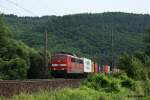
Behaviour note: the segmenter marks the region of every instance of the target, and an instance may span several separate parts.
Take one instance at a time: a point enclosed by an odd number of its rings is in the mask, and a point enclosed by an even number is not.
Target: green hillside
[[[114,42],[114,54],[116,58],[122,53],[125,52],[133,53],[131,52],[138,50],[143,49],[144,45],[142,44],[145,29],[149,27],[150,23],[150,15],[134,14],[124,13],[118,12],[114,13],[108,12],[110,13],[90,14],[78,14],[72,15],[58,16],[54,16],[32,17],[19,17],[12,15],[4,15],[6,21],[9,26],[11,31],[12,31],[13,35],[16,39],[21,40],[30,46],[38,49],[42,49],[43,47],[43,33],[44,33],[46,29],[48,33],[48,47],[51,52],[60,51],[67,51],[71,52],[97,60],[97,62],[101,62],[105,63],[110,61],[111,51],[111,35],[113,31],[114,38],[113,36]]]

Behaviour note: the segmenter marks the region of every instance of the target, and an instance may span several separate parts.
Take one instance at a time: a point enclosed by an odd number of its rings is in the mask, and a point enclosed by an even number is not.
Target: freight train
[[[51,58],[51,61],[49,65],[49,69],[51,73],[52,76],[57,77],[62,77],[75,76],[79,76],[83,77],[89,75],[87,74],[96,73],[103,72],[107,74],[108,74],[110,70],[108,69],[110,69],[108,65],[102,66],[100,66],[95,62],[90,59],[82,57],[77,56],[71,53],[63,52],[57,52],[56,54],[55,52]]]

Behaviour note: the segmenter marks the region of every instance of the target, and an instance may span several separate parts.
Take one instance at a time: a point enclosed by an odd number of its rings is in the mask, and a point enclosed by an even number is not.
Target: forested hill
[[[72,52],[89,57],[95,59],[99,62],[109,61],[110,60],[111,52],[111,34],[113,33],[114,46],[114,50],[115,56],[117,56],[121,53],[126,52],[130,52],[138,50],[143,48],[143,42],[142,44],[145,29],[149,27],[150,25],[150,15],[134,14],[124,13],[118,12],[114,13],[108,12],[110,13],[90,14],[78,14],[74,15],[58,16],[54,16],[32,17],[19,17],[12,15],[4,15],[5,19],[11,30],[15,38],[23,41],[30,46],[38,49],[43,47],[43,34],[45,29],[47,30],[48,34],[48,46],[49,50],[54,51],[67,51]]]

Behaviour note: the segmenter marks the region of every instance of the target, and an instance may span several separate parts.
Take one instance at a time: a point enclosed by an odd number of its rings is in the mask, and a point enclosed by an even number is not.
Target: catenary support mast
[[[44,35],[44,77],[47,78],[48,72],[48,58],[47,55],[48,57],[47,48],[47,30],[45,30]]]
[[[115,69],[114,62],[114,38],[113,27],[111,30],[111,65],[112,69]]]

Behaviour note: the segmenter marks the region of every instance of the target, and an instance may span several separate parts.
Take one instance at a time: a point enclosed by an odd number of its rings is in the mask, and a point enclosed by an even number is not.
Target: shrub
[[[111,83],[111,81],[107,76],[103,75],[102,74],[99,85],[103,88],[110,87]]]
[[[148,71],[148,77],[150,80],[150,71]]]
[[[118,73],[113,74],[113,77],[123,80],[125,80],[129,78],[125,72],[123,71],[121,71]]]
[[[124,87],[129,88],[130,89],[134,87],[134,81],[131,79],[125,79],[127,80],[123,80],[121,83],[121,86]]]
[[[3,61],[5,60],[0,59],[0,64],[1,62],[2,66],[0,66],[1,72],[0,73],[1,79],[22,79],[26,78],[27,74],[28,67],[25,60],[20,58],[15,58],[17,59],[12,59],[8,61]]]
[[[143,86],[145,95],[150,95],[150,80],[148,80],[144,82]]]
[[[106,89],[110,87],[111,85],[111,81],[108,77],[103,74],[94,74],[96,75],[92,75],[88,77],[87,82],[86,80],[83,84],[89,87],[90,88],[92,88],[98,90],[102,88],[105,88]]]
[[[111,82],[111,91],[117,92],[121,91],[121,86],[119,81],[117,80],[115,80]]]
[[[97,75],[92,75],[89,77],[88,77],[87,81],[84,82],[84,85],[90,88],[97,90],[108,92],[117,92],[121,91],[121,87],[120,80],[111,76],[107,76],[103,74],[95,74]]]
[[[127,54],[125,54],[121,56],[118,63],[119,68],[125,71],[129,77],[137,80],[147,80],[148,78],[147,71],[145,71],[144,64],[141,62],[142,61],[134,56],[130,56]]]

